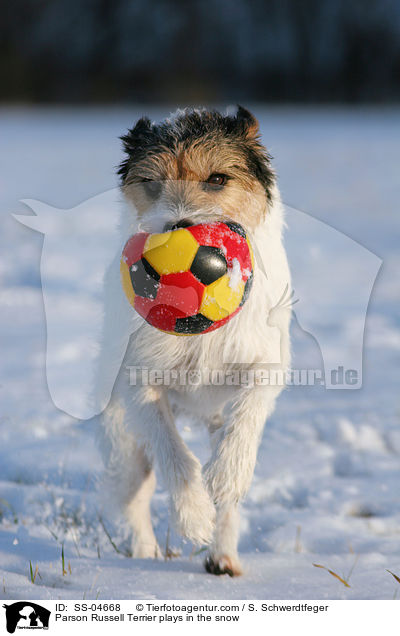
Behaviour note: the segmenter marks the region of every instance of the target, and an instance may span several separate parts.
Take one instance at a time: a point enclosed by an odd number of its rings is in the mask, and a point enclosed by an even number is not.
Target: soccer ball
[[[224,325],[239,312],[249,295],[253,280],[254,256],[249,240],[243,227],[235,222],[215,222],[174,229],[160,234],[138,233],[131,237],[124,247],[121,259],[121,270],[122,284],[127,298],[136,311],[151,325],[167,333],[178,335],[191,335],[208,333]]]

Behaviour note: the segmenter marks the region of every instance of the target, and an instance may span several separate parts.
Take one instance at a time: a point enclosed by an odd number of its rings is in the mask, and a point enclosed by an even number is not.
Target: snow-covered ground
[[[253,485],[242,509],[240,550],[246,571],[242,578],[213,577],[202,570],[203,553],[192,554],[192,546],[168,531],[167,496],[159,486],[154,499],[154,523],[159,541],[181,554],[165,561],[140,561],[127,558],[128,541],[123,526],[107,515],[95,491],[100,459],[95,443],[96,419],[80,422],[57,410],[49,397],[45,372],[46,333],[39,267],[43,236],[15,222],[10,212],[29,213],[19,199],[35,198],[61,208],[69,208],[116,185],[115,170],[121,155],[118,137],[142,112],[162,117],[167,111],[124,109],[4,109],[0,111],[0,252],[0,339],[1,343],[0,412],[0,598],[62,599],[67,598],[150,598],[389,599],[400,596],[399,584],[387,570],[400,574],[400,445],[398,378],[400,344],[399,273],[400,110],[321,110],[253,108],[261,121],[263,136],[275,160],[284,202],[332,225],[372,251],[384,260],[371,297],[365,335],[363,387],[359,390],[326,390],[320,387],[296,387],[286,390],[265,430]],[[70,298],[72,314],[92,310],[90,293],[76,296],[66,273],[60,270],[60,281],[51,291],[54,304],[60,303],[60,330],[70,318],[64,308]],[[189,422],[180,422],[183,436],[203,461],[206,456],[207,443],[204,433]],[[316,343],[293,322],[293,345],[303,360],[316,355]],[[349,588],[325,570],[313,567],[313,562],[329,568],[348,582]],[[30,563],[37,574],[33,585],[30,579]],[[62,546],[65,559],[65,575],[62,571]],[[361,271],[358,284],[366,284]]]

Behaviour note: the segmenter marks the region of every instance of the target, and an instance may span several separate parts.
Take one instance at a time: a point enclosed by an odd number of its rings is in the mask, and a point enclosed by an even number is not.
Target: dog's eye
[[[208,178],[206,182],[206,184],[209,189],[213,189],[218,190],[220,189],[227,183],[228,179],[227,175],[219,173],[212,173]]]
[[[154,200],[158,198],[161,192],[161,183],[147,178],[143,178],[142,180],[142,184],[144,188],[146,195],[150,198]]]

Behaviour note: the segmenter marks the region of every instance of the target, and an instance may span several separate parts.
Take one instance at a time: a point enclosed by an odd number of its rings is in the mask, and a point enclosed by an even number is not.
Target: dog
[[[251,385],[216,385],[205,383],[148,386],[145,382],[129,382],[129,368],[184,371],[208,369],[258,371],[262,369],[287,370],[290,363],[289,325],[291,312],[290,303],[281,302],[290,289],[290,274],[282,239],[283,211],[270,156],[261,142],[258,120],[240,105],[234,114],[224,114],[214,110],[190,108],[180,110],[158,125],[144,116],[122,139],[126,155],[119,168],[123,198],[120,223],[121,251],[128,238],[139,230],[158,232],[199,223],[229,220],[240,224],[250,238],[255,254],[253,289],[241,311],[224,326],[210,333],[181,337],[159,331],[140,319],[132,309],[122,291],[119,269],[120,252],[106,276],[106,310],[101,368],[105,374],[123,340],[130,343],[110,401],[102,416],[102,444],[108,481],[112,488],[113,500],[121,505],[132,532],[132,555],[136,558],[155,558],[163,556],[152,527],[150,503],[155,487],[154,463],[169,494],[172,521],[178,533],[198,545],[208,545],[205,569],[212,574],[240,575],[243,570],[238,554],[239,522],[239,505],[251,485],[258,447],[265,423],[283,386],[258,380]],[[175,425],[175,415],[182,409],[188,411],[206,425],[210,436],[212,456],[203,468],[180,436]],[[279,343],[279,359],[271,354]]]

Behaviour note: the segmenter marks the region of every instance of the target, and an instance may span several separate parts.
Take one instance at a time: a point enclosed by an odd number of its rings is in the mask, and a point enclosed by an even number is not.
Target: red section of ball
[[[146,319],[152,326],[156,327],[161,330],[166,331],[174,331],[175,327],[176,319],[184,316],[177,310],[169,306],[165,305],[157,305],[151,309]]]
[[[160,322],[165,318],[166,324],[170,324],[169,315],[175,318],[181,318],[197,314],[199,310],[204,292],[205,286],[197,280],[192,273],[188,272],[171,274],[162,276],[160,280],[160,285],[155,299],[135,295],[134,307],[143,318],[152,324],[153,318]],[[155,310],[159,306],[163,308],[157,313]],[[158,327],[163,329],[170,330],[169,327]]]
[[[226,251],[226,258],[228,263],[228,267],[232,267],[234,257],[238,260],[242,271],[242,277],[245,282],[250,274],[252,269],[251,260],[249,249],[247,242],[243,237],[231,231],[229,236],[226,236],[224,240],[224,244]]]
[[[158,303],[153,299],[143,297],[136,295],[134,301],[134,307],[137,312],[146,320],[148,320],[148,316],[151,309]]]
[[[149,234],[142,232],[134,235],[129,239],[125,245],[123,252],[123,257],[128,267],[132,267],[130,266],[141,259],[144,245]]]
[[[225,223],[219,222],[213,223],[206,223],[187,227],[186,229],[191,233],[199,244],[199,245],[220,247],[224,244],[224,240],[227,235],[234,234]],[[240,235],[237,235],[240,240]]]
[[[170,306],[183,312],[184,316],[190,316],[197,313],[201,304],[205,286],[189,271],[164,275],[160,278],[160,288],[157,297],[157,302],[163,304]]]
[[[177,318],[184,318],[187,314],[175,307],[169,305],[163,304],[158,300],[136,296],[135,299],[134,306],[137,312],[150,324],[162,330],[169,331],[173,331],[175,327],[175,322]]]

